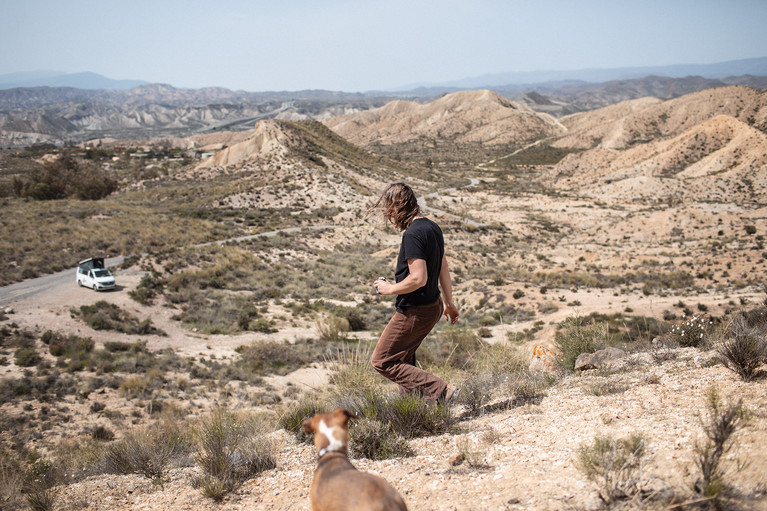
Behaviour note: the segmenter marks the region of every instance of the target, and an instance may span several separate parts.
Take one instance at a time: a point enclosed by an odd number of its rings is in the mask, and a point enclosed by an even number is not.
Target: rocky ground
[[[727,399],[742,398],[750,412],[749,425],[737,434],[737,447],[727,462],[749,461],[748,467],[727,477],[739,499],[727,509],[767,509],[765,472],[767,456],[767,426],[765,380],[745,384],[721,365],[710,365],[714,355],[693,349],[679,349],[666,361],[658,364],[649,353],[634,354],[612,370],[567,377],[548,390],[542,399],[472,419],[460,418],[456,433],[411,441],[416,457],[383,461],[353,460],[357,468],[381,475],[399,490],[412,510],[534,509],[538,510],[591,509],[600,506],[595,487],[577,468],[578,446],[592,442],[595,435],[610,435],[618,439],[639,432],[646,438],[648,456],[643,465],[640,484],[645,490],[643,500],[632,503],[640,507],[657,508],[692,499],[691,488],[698,476],[693,460],[695,443],[703,441],[702,428],[706,414],[706,391],[713,386]],[[189,484],[195,468],[171,470],[169,481],[161,488],[139,476],[99,476],[60,489],[61,509],[133,509],[150,510],[173,509],[311,509],[308,492],[315,466],[315,450],[282,431],[274,433],[281,445],[277,468],[258,475],[217,505]],[[588,389],[595,383],[606,380],[626,388],[622,392],[598,396]],[[471,453],[470,462],[451,466],[451,457],[462,451]]]

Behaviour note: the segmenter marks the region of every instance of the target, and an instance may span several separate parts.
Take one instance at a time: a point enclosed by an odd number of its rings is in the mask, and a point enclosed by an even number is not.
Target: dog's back
[[[307,433],[315,432],[315,444],[318,448],[320,457],[311,488],[310,494],[314,511],[406,511],[407,507],[403,499],[393,487],[381,477],[357,470],[347,458],[348,432],[348,419],[353,416],[345,410],[338,409],[333,412],[318,415],[303,424]]]

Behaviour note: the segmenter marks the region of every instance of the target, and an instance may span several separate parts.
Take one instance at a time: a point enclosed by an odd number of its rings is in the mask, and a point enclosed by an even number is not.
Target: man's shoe
[[[446,389],[443,399],[443,404],[448,405],[453,404],[455,400],[456,400],[460,393],[460,388],[449,384]]]

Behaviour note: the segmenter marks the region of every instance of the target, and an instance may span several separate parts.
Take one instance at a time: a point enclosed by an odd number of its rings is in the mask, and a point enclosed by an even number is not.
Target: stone
[[[556,355],[554,351],[543,345],[539,344],[534,346],[530,362],[528,368],[531,372],[535,372],[554,373],[558,371],[556,360]]]
[[[621,349],[613,347],[609,347],[593,353],[584,353],[578,356],[575,363],[575,370],[580,371],[592,369],[600,369],[606,367],[614,362],[623,358],[627,355],[625,351]]]

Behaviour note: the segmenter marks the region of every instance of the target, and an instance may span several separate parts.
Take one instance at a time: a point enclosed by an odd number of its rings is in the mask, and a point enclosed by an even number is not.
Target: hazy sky
[[[443,82],[487,74],[517,71],[562,70],[680,64],[705,64],[737,59],[767,56],[767,0],[384,0],[222,0],[212,1],[190,0],[0,0],[0,74],[46,69],[68,72],[92,71],[115,79],[137,79],[183,87],[219,86],[250,91],[317,89],[356,91],[394,88],[413,84]]]

